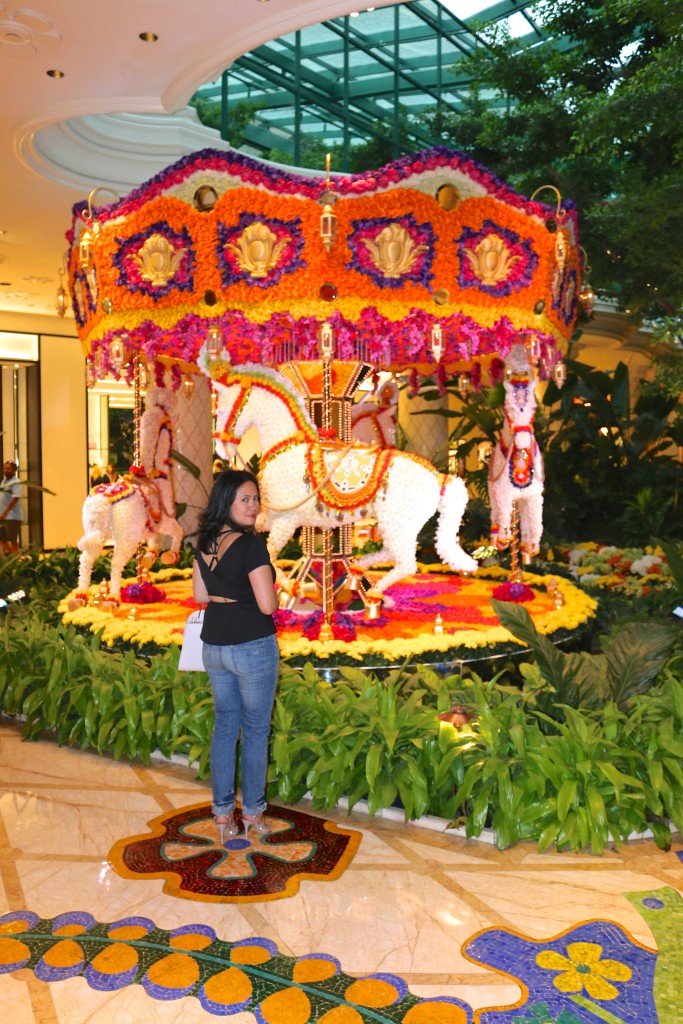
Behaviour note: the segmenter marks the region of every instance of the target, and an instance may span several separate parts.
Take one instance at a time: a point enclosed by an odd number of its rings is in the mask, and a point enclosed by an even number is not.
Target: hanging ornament
[[[458,390],[461,397],[464,401],[466,399],[470,390],[470,380],[467,374],[461,374],[458,379]]]
[[[331,188],[330,172],[331,154],[326,153],[326,186],[320,197],[319,201],[323,204],[323,211],[320,218],[320,236],[327,253],[331,251],[337,236],[338,224],[336,215],[333,211],[333,207],[337,200],[337,195]]]
[[[224,342],[224,337],[222,329],[219,326],[213,325],[207,330],[206,341],[206,349],[211,361],[215,361],[222,351]]]
[[[318,331],[318,350],[321,358],[329,360],[333,356],[335,347],[335,339],[333,327],[328,321],[324,321]]]
[[[128,341],[128,334],[123,334],[114,338],[109,342],[109,360],[112,367],[116,370],[122,369],[126,362],[127,358],[126,342]]]
[[[532,336],[528,339],[527,348],[530,360],[533,365],[538,365],[541,357],[541,343],[537,336]]]
[[[553,376],[556,386],[561,389],[566,381],[566,364],[560,359],[556,364],[553,371]]]
[[[596,294],[589,281],[589,275],[591,272],[591,268],[588,264],[588,260],[585,248],[579,247],[583,258],[582,275],[582,285],[578,300],[585,314],[589,316],[592,312],[596,301]]]
[[[442,325],[436,321],[431,328],[431,349],[434,360],[438,363],[441,359],[445,350]]]
[[[183,394],[187,400],[192,396],[195,388],[195,383],[192,375],[187,374],[183,377],[182,384],[182,388]]]
[[[68,308],[68,296],[61,280],[55,298],[55,308],[59,317],[64,317]],[[60,278],[62,273],[60,270]]]
[[[583,283],[579,296],[579,301],[586,315],[590,315],[592,313],[596,299],[596,295],[589,281],[585,280]]]
[[[81,268],[87,272],[93,268],[94,264],[94,236],[88,224],[81,234],[78,247],[78,257]]]

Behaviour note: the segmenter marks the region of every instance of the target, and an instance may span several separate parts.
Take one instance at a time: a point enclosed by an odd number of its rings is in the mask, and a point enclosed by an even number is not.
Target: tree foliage
[[[526,195],[547,183],[578,204],[583,245],[588,254],[594,287],[614,298],[634,315],[671,314],[683,304],[683,256],[679,240],[683,226],[683,35],[679,0],[546,0],[533,8],[533,16],[541,23],[548,40],[528,48],[495,26],[481,29],[488,43],[457,68],[472,77],[472,91],[461,113],[437,112],[430,117],[431,130],[442,142],[468,152]],[[538,198],[551,201],[550,192]]]

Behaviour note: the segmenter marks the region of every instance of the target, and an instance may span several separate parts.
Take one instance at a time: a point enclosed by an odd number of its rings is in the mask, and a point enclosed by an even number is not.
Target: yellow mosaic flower
[[[579,993],[583,988],[590,997],[601,1000],[614,999],[619,995],[619,990],[610,982],[615,981],[628,981],[632,975],[631,968],[617,961],[608,959],[601,960],[602,948],[599,944],[584,942],[574,942],[567,946],[567,956],[551,950],[544,950],[537,955],[536,962],[541,968],[562,972],[552,980],[556,988],[565,993]]]

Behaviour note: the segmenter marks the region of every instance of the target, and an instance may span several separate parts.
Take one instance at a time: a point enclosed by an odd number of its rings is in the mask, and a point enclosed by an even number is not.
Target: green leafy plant
[[[677,636],[675,628],[654,622],[644,623],[629,623],[605,641],[605,653],[594,655],[585,652],[565,653],[538,632],[526,607],[492,599],[492,604],[501,624],[534,652],[535,667],[522,669],[528,684],[534,682],[538,702],[548,704],[548,689],[538,683],[539,676],[551,687],[552,701],[563,706],[594,708],[611,699],[621,708],[625,708],[635,695],[646,690],[664,665],[671,652]]]
[[[544,848],[601,850],[650,828],[662,849],[671,841],[670,827],[683,828],[683,657],[671,650],[671,630],[654,621],[607,637],[602,655],[563,653],[535,632],[524,608],[497,602],[500,619],[531,650],[534,659],[517,670],[509,667],[488,681],[474,674],[440,677],[428,666],[405,664],[382,678],[354,667],[341,670],[339,682],[329,683],[310,663],[297,670],[283,664],[273,718],[268,797],[294,804],[309,793],[315,808],[325,810],[345,799],[350,807],[365,799],[371,814],[397,804],[408,819],[436,813],[474,836],[491,827],[501,848],[528,838]],[[100,638],[57,623],[46,599],[10,609],[3,620],[0,653],[0,710],[19,719],[26,740],[51,735],[60,743],[147,762],[156,750],[167,756],[185,754],[202,778],[208,776],[213,704],[206,676],[177,672],[177,647],[147,658],[102,649]],[[438,718],[454,706],[465,707],[469,721],[456,727]],[[49,577],[56,565],[49,558],[38,564]]]

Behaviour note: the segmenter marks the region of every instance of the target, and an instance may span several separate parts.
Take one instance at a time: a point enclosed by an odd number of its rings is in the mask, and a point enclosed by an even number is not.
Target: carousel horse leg
[[[119,600],[123,570],[128,561],[136,553],[141,539],[145,536],[147,525],[147,513],[145,503],[140,492],[135,494],[112,507],[112,531],[114,542],[110,573],[110,594],[115,604]]]
[[[524,561],[528,563],[531,558],[539,553],[542,527],[543,493],[526,496],[518,502],[520,517],[521,550]]]
[[[73,611],[86,605],[88,600],[88,592],[91,580],[93,566],[96,559],[101,553],[107,537],[94,532],[85,534],[78,543],[80,550],[78,587],[76,595],[69,602],[69,610]]]
[[[110,576],[110,590],[109,595],[115,604],[119,599],[120,594],[123,570],[128,561],[134,556],[138,548],[138,541],[136,536],[117,539],[112,557]]]
[[[491,541],[498,551],[502,551],[508,548],[511,540],[511,527],[513,498],[509,486],[504,492],[500,489],[490,491],[491,511]]]
[[[369,568],[374,565],[386,563],[393,560],[393,554],[389,551],[387,547],[383,545],[381,549],[361,556],[353,561],[362,568]]]
[[[160,531],[171,538],[171,543],[170,548],[161,555],[161,562],[165,565],[172,565],[178,563],[180,548],[184,535],[184,531],[181,525],[175,519],[169,518],[162,520]]]
[[[275,564],[280,552],[293,536],[299,524],[297,515],[282,513],[274,517],[268,516],[263,524],[263,529],[269,529],[268,548],[270,559],[276,570],[277,582],[283,587],[287,586],[288,576]]]
[[[395,566],[372,588],[382,593],[393,584],[417,571],[416,544],[417,536],[425,521],[421,506],[415,505],[407,509],[405,514],[399,517],[391,514],[395,504],[395,489],[390,483],[385,498],[375,502],[375,511],[379,531],[384,543],[384,549]]]

